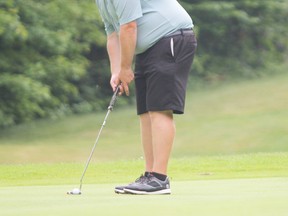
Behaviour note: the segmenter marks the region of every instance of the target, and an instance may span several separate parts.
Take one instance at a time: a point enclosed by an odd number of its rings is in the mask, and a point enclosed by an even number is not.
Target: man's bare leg
[[[153,162],[153,167],[152,171],[161,174],[167,175],[167,169],[170,155],[174,140],[176,130],[173,118],[173,113],[169,110],[170,111],[150,112],[149,113],[151,124],[152,140],[154,161]]]
[[[148,172],[152,172],[154,160],[153,151],[152,141],[152,137],[151,122],[149,113],[145,113],[140,115],[140,119],[141,135],[141,139],[144,153],[145,163],[145,171]]]

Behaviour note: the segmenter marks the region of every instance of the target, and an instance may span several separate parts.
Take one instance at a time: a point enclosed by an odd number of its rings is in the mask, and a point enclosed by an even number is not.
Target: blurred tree
[[[7,126],[43,117],[56,117],[74,112],[79,113],[89,112],[106,108],[111,95],[109,66],[106,50],[106,36],[104,32],[103,24],[94,1],[68,0],[0,0],[0,127]],[[209,81],[225,79],[232,76],[257,77],[260,70],[253,70],[265,67],[267,63],[280,61],[287,52],[288,40],[287,42],[288,30],[286,26],[288,21],[288,0],[267,1],[261,0],[182,0],[181,2],[193,18],[198,39],[198,50],[193,67],[192,74],[200,79]],[[128,103],[133,99],[129,96]]]
[[[103,71],[97,68],[97,64],[92,70],[90,65],[95,65],[96,60],[105,59],[105,43],[106,37],[103,31],[102,22],[99,16],[94,2],[71,0],[52,0],[48,1],[30,0],[25,1],[17,0],[0,1],[0,5],[0,87],[0,126],[13,124],[41,117],[62,115],[72,112],[85,112],[101,108],[101,99],[106,98],[104,92],[98,92],[96,101],[96,86],[102,76]],[[93,78],[86,87],[88,77]],[[106,67],[102,62],[101,67]],[[92,93],[87,96],[87,91]]]
[[[272,62],[283,60],[283,53],[287,52],[288,40],[287,42],[288,31],[287,27],[288,15],[288,1],[238,0],[182,0],[184,6],[192,16],[194,20],[198,37],[198,49],[193,71],[194,75],[208,80],[219,79],[224,79],[231,76],[252,77],[259,76],[259,70],[254,69],[265,67],[269,61]]]

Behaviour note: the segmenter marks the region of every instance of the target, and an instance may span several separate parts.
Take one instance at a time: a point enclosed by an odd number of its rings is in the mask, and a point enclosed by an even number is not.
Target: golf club
[[[90,162],[93,155],[94,151],[99,139],[101,133],[106,123],[106,121],[110,113],[113,109],[115,103],[120,89],[120,85],[118,85],[112,97],[108,107],[108,110],[105,117],[94,144],[91,152],[89,156],[85,167],[81,177],[80,180],[80,184],[79,188],[75,188],[71,191],[68,191],[67,194],[72,195],[81,195],[82,183],[83,179]]]

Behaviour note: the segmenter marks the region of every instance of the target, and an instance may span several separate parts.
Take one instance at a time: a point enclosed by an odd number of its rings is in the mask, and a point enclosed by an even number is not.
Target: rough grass
[[[212,87],[191,92],[187,94],[186,114],[182,116],[175,116],[177,132],[172,158],[190,157],[197,155],[240,154],[254,152],[275,152],[288,151],[288,126],[287,122],[288,116],[288,73],[272,77],[268,77],[257,80],[226,84],[222,86]],[[40,121],[27,124],[0,131],[0,163],[26,163],[83,162],[88,156],[96,136],[105,116],[105,112],[95,114],[72,116],[58,120]],[[110,115],[99,141],[94,157],[99,161],[122,160],[135,160],[142,157],[142,150],[140,144],[139,127],[138,118],[135,114],[135,107],[119,109],[116,104],[115,109]]]

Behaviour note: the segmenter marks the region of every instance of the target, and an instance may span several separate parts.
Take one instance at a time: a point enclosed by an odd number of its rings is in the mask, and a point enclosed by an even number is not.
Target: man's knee
[[[173,111],[171,110],[165,110],[163,111],[149,111],[150,120],[151,119],[152,119],[160,117],[173,118]]]

